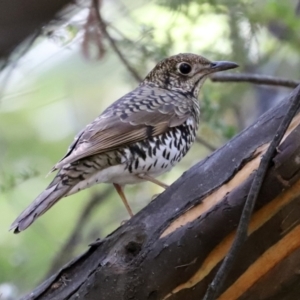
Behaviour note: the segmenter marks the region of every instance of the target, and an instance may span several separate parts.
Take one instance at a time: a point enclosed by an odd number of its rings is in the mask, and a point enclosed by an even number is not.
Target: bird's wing
[[[178,126],[185,122],[191,114],[191,100],[184,95],[157,88],[154,89],[148,86],[141,86],[118,100],[107,109],[97,118],[76,136],[65,157],[54,166],[53,170],[59,169],[66,164],[73,162],[86,157],[105,152],[164,133],[169,128]]]

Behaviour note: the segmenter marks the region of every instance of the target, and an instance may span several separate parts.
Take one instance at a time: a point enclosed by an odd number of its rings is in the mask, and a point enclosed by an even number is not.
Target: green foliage
[[[219,99],[215,98],[212,99],[211,97],[213,93],[208,93],[206,90],[201,98],[202,118],[202,122],[206,122],[209,127],[224,140],[227,140],[233,137],[237,133],[237,129],[236,125],[232,124],[228,124],[224,118],[220,117],[224,112],[224,105],[220,105]]]

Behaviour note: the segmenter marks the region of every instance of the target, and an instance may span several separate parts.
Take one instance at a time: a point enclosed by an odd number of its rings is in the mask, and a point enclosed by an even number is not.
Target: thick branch
[[[68,0],[54,0],[50,1],[42,0],[26,0],[22,1],[16,0],[10,0],[8,1],[0,1],[0,18],[1,22],[0,29],[0,59],[5,59],[28,37],[38,31],[46,24],[50,21],[53,20],[57,13],[74,1]]]

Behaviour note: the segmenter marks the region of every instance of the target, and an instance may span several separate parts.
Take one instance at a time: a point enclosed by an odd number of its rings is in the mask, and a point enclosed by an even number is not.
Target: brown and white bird
[[[182,159],[190,148],[195,139],[199,123],[200,111],[198,100],[199,91],[208,75],[215,72],[236,68],[237,64],[232,62],[222,61],[212,62],[199,55],[186,53],[176,55],[159,62],[140,84],[137,88],[122,97],[111,105],[98,117],[76,136],[67,153],[54,167],[52,171],[58,170],[57,174],[50,184],[20,215],[11,226],[11,230],[17,233],[25,229],[63,197],[70,195],[98,183],[112,183],[115,187],[131,216],[132,212],[123,191],[124,185],[138,183],[144,181],[150,181],[163,187],[168,186],[154,178],[170,170]]]

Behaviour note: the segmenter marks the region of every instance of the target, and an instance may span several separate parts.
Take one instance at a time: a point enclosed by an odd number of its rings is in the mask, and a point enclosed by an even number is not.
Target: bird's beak
[[[233,62],[227,61],[214,61],[216,62],[212,62],[209,69],[210,69],[211,73],[232,69],[237,68],[239,65]]]

